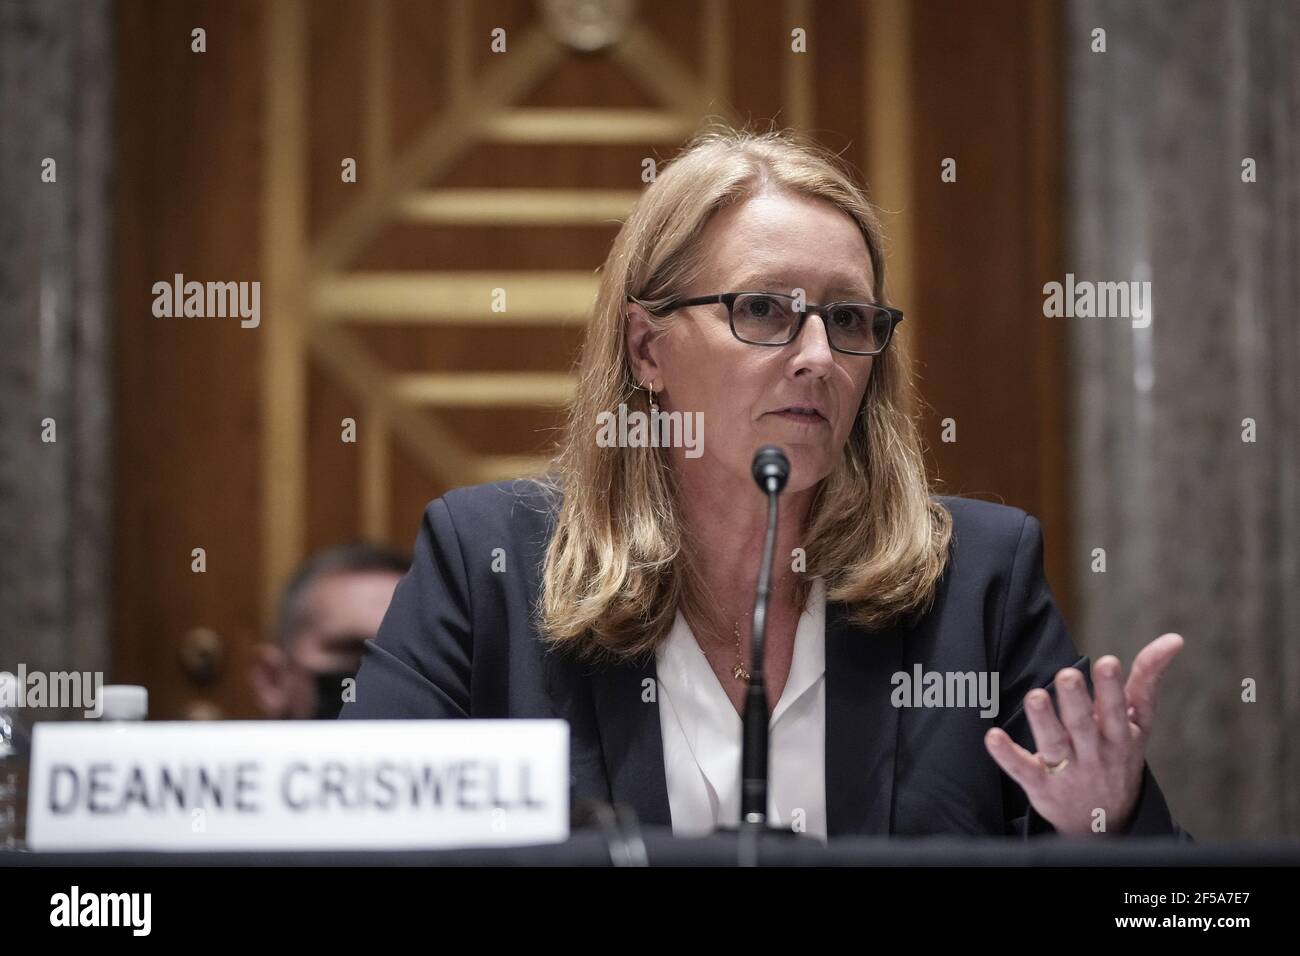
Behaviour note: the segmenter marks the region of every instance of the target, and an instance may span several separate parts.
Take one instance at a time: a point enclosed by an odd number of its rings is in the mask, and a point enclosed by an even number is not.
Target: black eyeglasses
[[[830,347],[842,353],[856,355],[875,355],[884,351],[903,316],[902,311],[869,303],[837,302],[824,305],[806,304],[802,310],[795,308],[795,298],[784,294],[761,292],[733,292],[671,301],[651,313],[660,315],[688,306],[720,303],[727,306],[731,331],[739,341],[753,345],[778,347],[790,344],[798,337],[809,314],[819,314],[823,318]],[[628,302],[639,301],[629,295]]]

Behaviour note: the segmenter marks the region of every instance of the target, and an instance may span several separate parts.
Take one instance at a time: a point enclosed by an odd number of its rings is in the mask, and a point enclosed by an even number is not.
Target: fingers
[[[1124,743],[1130,739],[1129,721],[1126,712],[1127,704],[1124,688],[1120,681],[1121,669],[1119,660],[1111,654],[1094,661],[1092,670],[1095,695],[1095,709],[1103,740],[1115,743]]]
[[[1149,733],[1153,720],[1158,686],[1167,668],[1183,646],[1184,640],[1179,634],[1167,633],[1148,644],[1136,656],[1125,689],[1126,699],[1134,712],[1132,719],[1144,733]]]
[[[1058,719],[1051,702],[1050,696],[1045,690],[1035,689],[1025,696],[1025,708],[1039,755],[1049,764],[1055,764],[1069,757],[1072,753],[1070,737]]]
[[[1059,671],[1054,682],[1057,690],[1057,699],[1062,721],[1070,739],[1071,750],[1084,762],[1092,762],[1097,754],[1100,741],[1093,705],[1082,674],[1072,666]]]
[[[1029,795],[1035,793],[1046,777],[1047,772],[1040,760],[1019,745],[1000,728],[993,728],[986,733],[985,738],[986,748],[997,764]]]

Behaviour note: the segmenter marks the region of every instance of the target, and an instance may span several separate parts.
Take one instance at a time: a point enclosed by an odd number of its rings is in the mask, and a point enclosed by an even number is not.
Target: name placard
[[[276,849],[438,848],[549,843],[566,840],[569,826],[569,729],[563,720],[359,720],[355,721],[93,724],[44,722],[34,727],[28,811],[28,843],[35,849],[271,850]]]

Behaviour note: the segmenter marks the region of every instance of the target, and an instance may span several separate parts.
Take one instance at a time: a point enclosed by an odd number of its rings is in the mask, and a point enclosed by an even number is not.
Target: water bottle
[[[0,707],[0,850],[20,850],[26,847],[26,816],[27,786],[30,752],[30,734],[18,717],[18,706]],[[17,701],[25,689],[19,686],[17,678],[9,672],[0,672],[0,702]]]
[[[147,718],[148,704],[148,691],[142,685],[104,685],[101,689],[102,712],[99,720],[105,722],[128,722],[143,721]]]

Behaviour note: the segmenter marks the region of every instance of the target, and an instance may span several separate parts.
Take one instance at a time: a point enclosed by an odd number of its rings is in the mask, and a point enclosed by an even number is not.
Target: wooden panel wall
[[[1070,611],[1067,476],[1067,325],[1042,317],[1042,284],[1061,277],[1061,106],[1056,5],[1014,1],[979,5],[978,12],[959,0],[926,3],[914,27],[915,149],[916,311],[922,330],[921,374],[933,468],[949,492],[1003,502],[1030,510],[1045,524],[1047,576],[1068,619]],[[957,182],[942,183],[939,166],[948,156],[957,160]],[[955,419],[957,441],[941,442],[941,421]]]
[[[116,270],[115,678],[149,684],[155,717],[254,715],[245,677],[252,646],[264,634],[267,569],[264,453],[273,434],[275,381],[265,379],[268,335],[284,290],[264,287],[262,326],[254,331],[222,319],[156,319],[151,313],[151,285],[178,272],[197,280],[266,280],[266,201],[273,142],[266,121],[271,5],[248,0],[176,4],[155,0],[122,0],[120,6]],[[724,6],[724,52],[709,45],[705,3],[641,4],[643,21],[663,46],[703,76],[717,70],[732,89],[731,102],[700,111],[805,126],[860,168],[896,145],[871,141],[871,105],[905,95],[913,190],[901,211],[913,243],[900,252],[913,301],[903,301],[923,364],[926,432],[934,467],[951,491],[986,494],[1028,508],[1045,519],[1052,581],[1066,604],[1064,481],[1064,356],[1054,332],[1037,318],[1035,289],[1053,272],[1057,245],[1054,31],[1040,4],[1008,1],[985,4],[884,5],[912,20],[899,89],[868,87],[893,81],[870,60],[880,3],[735,1]],[[343,216],[377,169],[400,158],[452,96],[445,72],[448,4],[392,0],[382,32],[372,35],[371,3],[320,0],[304,4],[305,95],[302,191],[307,241],[318,241]],[[436,226],[388,218],[346,268],[416,274],[423,270],[594,270],[603,259],[617,226]],[[374,451],[369,401],[310,355],[304,376],[300,553],[356,537],[374,523],[364,506],[366,455]],[[350,329],[384,372],[567,371],[580,341],[579,327],[427,325],[370,321]],[[641,158],[673,155],[673,143],[523,144],[484,141],[471,146],[425,186],[638,189]],[[653,107],[656,95],[611,54],[567,55],[520,103],[521,107]],[[545,451],[559,412],[536,407],[438,411],[438,422],[476,454],[519,455]],[[395,546],[410,547],[425,503],[447,489],[424,453],[395,436],[384,442],[384,536]],[[486,31],[500,25],[518,38],[535,19],[531,2],[465,4],[473,45],[466,66],[477,83],[493,65]],[[202,626],[222,635],[226,661],[217,682],[203,687],[185,675],[180,653],[189,632]],[[385,49],[386,119],[376,132],[368,111],[376,82],[365,55],[371,42]],[[808,29],[810,54],[799,75],[783,74],[791,27]],[[939,159],[959,158],[959,183],[939,184]],[[958,418],[959,442],[939,444],[938,420]],[[340,182],[343,156],[360,159],[361,182]],[[361,424],[358,445],[338,440],[344,416]],[[207,29],[207,53],[190,52],[190,30]],[[207,573],[190,571],[194,547],[206,548]]]
[[[251,714],[251,700],[243,676],[248,650],[260,635],[258,537],[260,332],[228,319],[155,319],[151,286],[178,273],[195,280],[259,280],[259,202],[263,172],[260,136],[262,5],[250,0],[190,4],[122,2],[120,10],[115,263],[115,369],[114,678],[147,684],[151,693],[151,717],[178,718],[208,702],[228,713]],[[221,680],[211,688],[196,687],[184,675],[179,654],[185,634],[199,626],[221,633],[229,652]],[[198,25],[208,29],[208,53],[190,53],[190,31]],[[206,549],[207,572],[191,572],[191,550]]]

